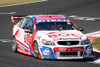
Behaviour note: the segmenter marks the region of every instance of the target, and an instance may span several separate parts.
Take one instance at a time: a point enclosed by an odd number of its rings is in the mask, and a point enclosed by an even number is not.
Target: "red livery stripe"
[[[18,40],[15,40],[22,45],[27,49],[29,50],[29,47],[28,47]]]
[[[84,51],[84,47],[56,47],[52,50],[54,50],[54,52],[75,52],[80,51]]]
[[[18,29],[15,34],[16,37],[19,31],[19,29]]]

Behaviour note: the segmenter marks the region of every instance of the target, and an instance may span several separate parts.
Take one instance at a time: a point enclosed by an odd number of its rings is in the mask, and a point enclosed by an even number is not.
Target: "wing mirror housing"
[[[27,29],[23,32],[32,34],[32,31]]]
[[[85,30],[81,27],[79,27],[80,32],[81,31],[83,31]]]

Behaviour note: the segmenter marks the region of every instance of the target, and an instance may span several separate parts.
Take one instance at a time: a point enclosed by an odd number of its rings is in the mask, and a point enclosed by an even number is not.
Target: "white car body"
[[[36,58],[35,54],[35,50],[36,52],[37,50],[34,49],[34,43],[35,41],[37,45],[38,43],[38,47],[35,46],[35,48],[38,48],[38,55],[37,58],[42,59],[88,59],[92,57],[92,45],[90,41],[87,37],[87,36],[82,33],[79,29],[69,30],[60,30],[62,29],[56,30],[36,30],[37,26],[37,24],[42,23],[48,23],[52,21],[54,22],[58,22],[58,23],[63,21],[64,22],[69,22],[66,24],[74,24],[73,22],[64,16],[58,15],[39,15],[35,16],[34,15],[30,16],[25,16],[28,17],[32,18],[33,21],[33,28],[34,28],[32,32],[33,33],[31,33],[22,27],[23,26],[25,21],[27,18],[21,21],[20,21],[14,25],[13,29],[13,33],[12,36],[16,38],[16,51],[14,48],[14,52],[15,51],[29,55],[34,55]],[[12,22],[15,23],[14,19],[18,19],[20,17],[17,17],[17,18],[13,16],[12,18]],[[33,19],[33,17],[34,17],[36,18]],[[50,17],[49,19],[47,18]]]

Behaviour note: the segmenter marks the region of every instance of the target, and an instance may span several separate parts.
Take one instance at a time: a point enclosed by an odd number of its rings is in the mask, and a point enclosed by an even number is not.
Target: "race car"
[[[85,29],[80,28],[82,27],[77,27],[74,23],[74,22],[70,20],[67,16],[63,15],[26,15],[20,16],[20,15],[18,16],[11,16],[11,19],[14,24],[15,24],[13,28],[12,37],[12,42],[13,40],[12,46],[12,50],[15,52],[19,52],[25,54],[34,56],[35,58],[42,59],[88,59],[92,57],[92,45],[88,37],[81,32]]]

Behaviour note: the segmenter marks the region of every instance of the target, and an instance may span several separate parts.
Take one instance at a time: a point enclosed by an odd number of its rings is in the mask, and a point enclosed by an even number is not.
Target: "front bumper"
[[[92,46],[88,45],[87,46],[81,47],[52,47],[42,46],[42,48],[40,48],[40,52],[42,57],[42,59],[87,59],[92,58]]]

